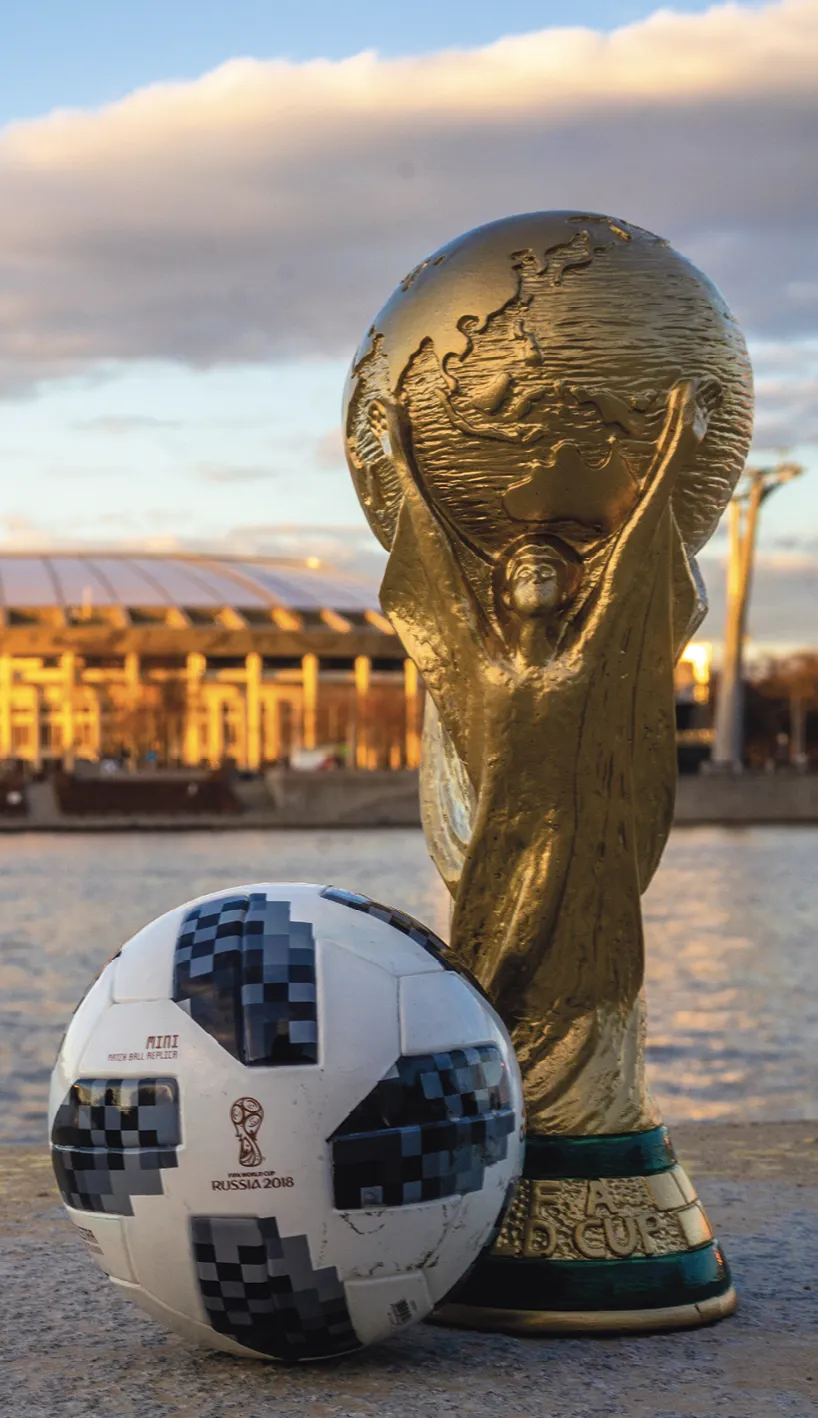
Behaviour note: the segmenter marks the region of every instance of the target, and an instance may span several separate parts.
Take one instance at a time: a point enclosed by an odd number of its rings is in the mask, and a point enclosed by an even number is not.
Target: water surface
[[[678,829],[645,900],[650,1031],[650,1081],[668,1120],[818,1118],[818,828]],[[189,898],[224,887],[266,879],[321,881],[358,889],[408,910],[446,936],[448,897],[427,856],[420,830],[232,832],[18,835],[0,841],[0,1142],[42,1139],[48,1076],[67,1017],[102,962],[147,921]]]

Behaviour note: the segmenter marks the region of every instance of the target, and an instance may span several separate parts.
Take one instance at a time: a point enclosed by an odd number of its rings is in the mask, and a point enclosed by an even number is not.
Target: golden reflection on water
[[[669,1120],[815,1117],[818,1113],[818,954],[815,947],[818,831],[812,828],[707,829],[681,829],[674,834],[659,873],[645,899],[649,1009],[649,1060],[654,1089]]]
[[[668,1119],[818,1118],[818,949],[816,945],[818,828],[703,829],[677,830],[645,900],[650,1082]],[[429,861],[419,830],[334,832],[65,835],[22,835],[3,839],[0,862],[0,1141],[43,1138],[48,1073],[67,1018],[101,963],[144,923],[185,900],[211,890],[259,880],[316,880],[359,889],[411,912],[446,936],[449,898]]]

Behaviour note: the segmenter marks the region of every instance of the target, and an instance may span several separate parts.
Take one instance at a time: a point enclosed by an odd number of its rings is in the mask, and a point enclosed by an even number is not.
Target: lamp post
[[[782,463],[772,468],[748,469],[729,506],[729,544],[724,654],[716,716],[712,765],[717,770],[739,772],[742,766],[744,693],[743,653],[760,507],[771,493],[803,472],[800,464]]]

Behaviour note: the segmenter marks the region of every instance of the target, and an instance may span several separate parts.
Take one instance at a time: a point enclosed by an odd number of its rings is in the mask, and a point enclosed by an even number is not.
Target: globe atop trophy
[[[639,902],[659,863],[672,821],[676,773],[673,666],[707,608],[694,556],[713,531],[745,462],[752,428],[752,374],[742,334],[715,287],[665,241],[622,220],[568,211],[526,214],[491,223],[451,242],[406,276],[372,325],[353,363],[344,401],[348,464],[369,523],[389,555],[380,595],[384,608],[428,690],[420,789],[428,848],[452,896],[450,951],[480,984],[509,1028],[523,1075],[528,1124],[524,1178],[494,1246],[438,1312],[444,1322],[515,1331],[637,1330],[698,1325],[728,1315],[737,1303],[726,1261],[645,1084],[644,930]]]

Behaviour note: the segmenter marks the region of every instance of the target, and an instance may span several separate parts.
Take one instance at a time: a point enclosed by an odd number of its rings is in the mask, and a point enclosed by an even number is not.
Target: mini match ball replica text
[[[52,1078],[49,1120],[53,1161],[63,1201],[95,1260],[121,1291],[161,1322],[189,1339],[238,1354],[295,1362],[339,1355],[385,1338],[425,1315],[453,1288],[493,1237],[522,1166],[523,1107],[519,1071],[505,1028],[479,991],[449,964],[443,942],[412,918],[354,893],[317,885],[261,883],[204,897],[168,913],[137,934],[103,970],[72,1018]]]

